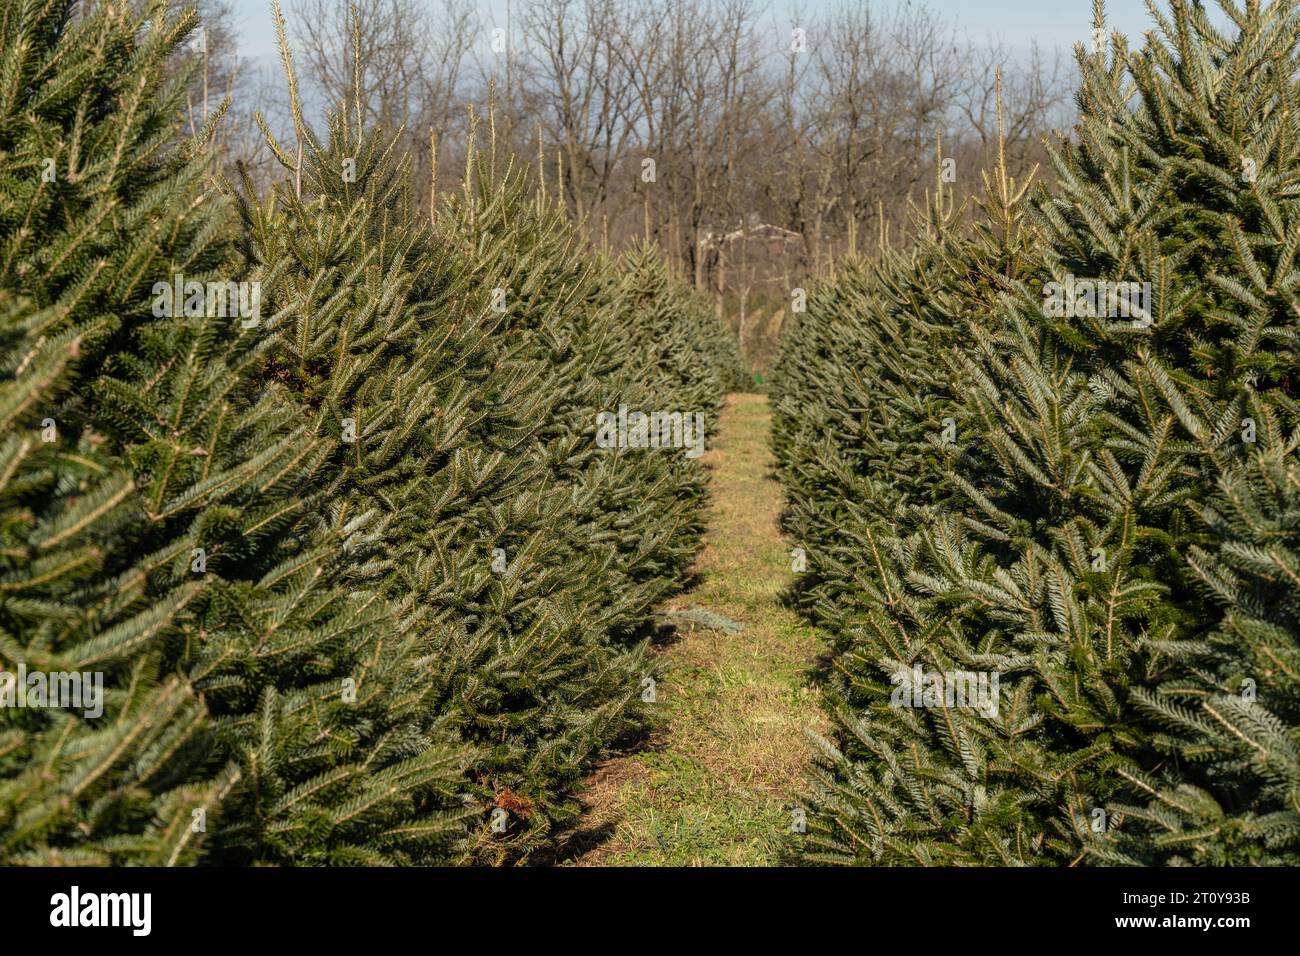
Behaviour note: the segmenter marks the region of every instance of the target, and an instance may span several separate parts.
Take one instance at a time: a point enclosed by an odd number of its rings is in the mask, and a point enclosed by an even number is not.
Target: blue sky
[[[951,21],[974,40],[998,39],[1016,50],[1026,50],[1035,39],[1046,49],[1058,48],[1067,54],[1075,42],[1088,40],[1091,30],[1091,0],[927,0],[924,4],[937,16]],[[234,0],[235,13],[242,33],[241,54],[249,59],[260,60],[275,55],[275,41],[270,10],[270,0]],[[1144,0],[1109,0],[1106,5],[1109,24],[1134,39],[1151,26]],[[792,9],[797,7],[812,13],[838,6],[841,0],[807,0],[797,3],[786,0],[770,0],[770,17],[788,21]],[[505,0],[478,0],[482,18],[503,24],[506,5]],[[871,5],[880,8],[893,7],[892,0]],[[654,0],[644,0],[648,11],[653,9]],[[292,0],[281,0],[287,10]]]

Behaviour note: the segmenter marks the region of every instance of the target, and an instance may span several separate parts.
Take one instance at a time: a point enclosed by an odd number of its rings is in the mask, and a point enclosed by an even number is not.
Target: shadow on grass
[[[597,823],[589,822],[589,814],[596,806],[596,802],[575,794],[575,798],[582,808],[582,814],[570,824],[554,827],[549,847],[537,851],[529,856],[526,865],[539,867],[556,866],[572,862],[605,845],[616,833],[620,821],[618,817]],[[666,743],[659,726],[650,724],[629,729],[615,739],[596,768],[596,775],[620,758],[634,754],[663,749]],[[589,773],[583,780],[583,789],[589,788],[592,777]]]

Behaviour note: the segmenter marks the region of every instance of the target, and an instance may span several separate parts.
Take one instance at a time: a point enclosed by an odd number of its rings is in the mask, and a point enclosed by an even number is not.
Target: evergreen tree
[[[205,142],[178,139],[185,74],[175,56],[197,19],[152,5],[9,4],[0,15],[0,208],[5,256],[0,268],[0,670],[103,672],[107,683],[103,716],[56,708],[0,708],[0,859],[24,863],[391,864],[520,859],[578,813],[572,788],[597,757],[650,718],[646,632],[656,605],[681,585],[699,544],[704,496],[700,462],[669,449],[599,448],[596,415],[619,404],[717,411],[724,365],[735,360],[714,317],[665,279],[659,286],[675,297],[650,330],[628,272],[586,250],[561,209],[529,194],[527,178],[473,152],[467,190],[431,223],[412,207],[408,169],[385,132],[363,129],[355,103],[330,114],[324,143],[304,122],[286,49],[300,161],[267,135],[289,177],[262,197],[247,183],[212,191]]]
[[[1016,207],[1024,190],[999,171],[985,203],[986,222],[973,238],[960,232],[961,210],[952,209],[939,182],[933,202],[917,212],[917,241],[908,253],[886,251],[878,264],[852,266],[813,293],[808,314],[785,345],[778,380],[778,437],[793,430],[796,440],[778,438],[778,453],[792,500],[786,523],[796,544],[806,545],[807,571],[798,576],[800,605],[832,638],[832,661],[824,702],[836,726],[835,741],[820,741],[825,753],[815,771],[820,786],[804,849],[810,859],[944,862],[946,849],[923,835],[955,830],[977,795],[974,786],[938,766],[928,749],[972,751],[983,715],[944,708],[934,713],[892,707],[895,686],[916,667],[942,674],[967,667],[976,650],[961,643],[944,645],[955,629],[946,606],[913,585],[932,539],[929,529],[961,495],[957,485],[972,463],[957,438],[972,428],[963,400],[973,385],[971,377],[948,359],[962,352],[993,296],[1026,269],[1023,212]],[[807,423],[798,420],[808,407],[816,410]],[[801,365],[817,374],[795,378]]]
[[[56,708],[0,710],[0,856],[22,863],[194,862],[202,837],[190,828],[196,810],[215,811],[234,780],[228,767],[194,775],[188,769],[207,744],[203,701],[165,661],[193,607],[207,597],[204,582],[175,572],[190,561],[186,529],[159,520],[173,502],[151,495],[151,469],[111,412],[90,397],[107,370],[130,375],[124,356],[152,339],[150,307],[152,284],[180,272],[199,280],[212,277],[223,261],[218,212],[195,206],[206,167],[197,143],[175,142],[181,81],[164,79],[163,63],[196,25],[193,13],[170,17],[161,2],[137,12],[124,4],[107,4],[83,16],[75,3],[8,3],[0,15],[0,73],[5,91],[0,109],[0,228],[5,249],[0,270],[4,376],[0,379],[4,586],[0,601],[1,669],[104,675],[103,715]],[[170,445],[174,462],[190,468],[206,445]]]
[[[1183,660],[1182,677],[1153,690],[1135,690],[1136,706],[1169,731],[1157,737],[1157,745],[1177,759],[1177,775],[1133,769],[1121,772],[1142,804],[1121,804],[1115,809],[1127,819],[1110,846],[1096,850],[1098,857],[1109,862],[1214,865],[1294,864],[1298,857],[1300,764],[1294,733],[1299,724],[1296,665],[1300,644],[1297,535],[1300,531],[1300,467],[1296,460],[1297,440],[1294,436],[1253,452],[1220,477],[1218,493],[1200,509],[1215,542],[1214,553],[1195,546],[1188,558],[1191,568],[1226,609],[1221,621],[1205,640],[1168,647]]]
[[[383,133],[361,129],[358,109],[334,110],[324,143],[297,117],[297,134],[304,142],[302,167],[274,140],[271,146],[292,176],[262,203],[248,196],[242,204],[249,267],[269,275],[268,303],[282,323],[262,374],[309,408],[317,436],[335,442],[336,479],[321,492],[330,511],[374,517],[388,542],[361,568],[378,573],[382,593],[406,610],[399,629],[425,667],[424,733],[453,736],[466,755],[466,795],[483,815],[469,845],[475,859],[517,859],[545,845],[555,828],[576,820],[579,806],[570,793],[582,774],[616,741],[645,724],[650,712],[642,690],[653,672],[645,657],[645,629],[654,606],[677,586],[699,543],[702,478],[694,461],[684,469],[633,449],[610,453],[596,446],[596,417],[609,390],[626,392],[645,371],[627,351],[627,314],[612,291],[608,265],[586,255],[569,220],[542,196],[530,197],[523,172],[496,166],[496,148],[470,151],[464,190],[422,222],[411,208],[406,172]],[[356,440],[337,439],[350,421]]]
[[[1176,5],[1140,55],[1114,37],[1109,51],[1077,52],[1084,78],[1078,136],[1053,151],[1060,183],[1038,197],[1028,256],[986,273],[999,296],[990,318],[973,286],[951,285],[939,297],[957,327],[956,344],[941,356],[952,381],[954,455],[934,481],[933,506],[917,535],[896,542],[877,576],[895,587],[866,594],[868,626],[847,636],[830,702],[838,745],[827,744],[807,851],[818,860],[1030,864],[1117,860],[1116,835],[1127,833],[1123,804],[1107,805],[1147,768],[1169,767],[1158,702],[1186,690],[1189,660],[1215,614],[1186,557],[1214,543],[1198,515],[1216,480],[1242,455],[1237,430],[1249,401],[1280,435],[1295,420],[1285,369],[1291,366],[1288,205],[1291,81],[1296,38],[1293,4],[1228,9],[1241,31],[1233,41],[1214,33],[1201,8]],[[906,689],[910,667],[927,672],[991,671],[1001,676],[999,712],[990,716],[939,699],[915,709],[890,705],[881,673]],[[958,256],[967,265],[991,261],[989,239],[1013,234],[1015,198],[1000,186],[986,212],[993,227]],[[1150,282],[1151,296],[1116,315],[1116,297],[1098,283]],[[1259,152],[1263,174],[1249,182],[1237,178],[1239,160]],[[1140,96],[1135,109],[1125,106],[1130,75]],[[1181,768],[1162,772],[1174,789],[1186,779]],[[1255,271],[1253,289],[1231,277]]]

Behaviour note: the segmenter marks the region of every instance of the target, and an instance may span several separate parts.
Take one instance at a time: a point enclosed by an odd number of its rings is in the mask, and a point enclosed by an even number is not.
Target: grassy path
[[[801,787],[809,748],[802,728],[819,724],[819,712],[805,676],[819,645],[811,629],[777,601],[791,578],[789,546],[776,529],[782,493],[770,473],[773,464],[767,442],[771,413],[764,395],[732,394],[718,424],[718,441],[704,459],[711,467],[711,515],[705,547],[697,566],[703,582],[666,610],[700,607],[744,625],[743,634],[680,623],[676,639],[658,650],[666,673],[655,690],[669,722],[644,751],[610,760],[590,779],[582,796],[589,810],[570,844],[571,865],[767,865],[777,863],[779,843],[791,824],[789,806]]]

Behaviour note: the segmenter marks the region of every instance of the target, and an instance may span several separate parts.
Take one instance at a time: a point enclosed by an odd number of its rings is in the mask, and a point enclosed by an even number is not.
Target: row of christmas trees
[[[335,110],[321,139],[294,113],[301,150],[270,140],[289,173],[265,196],[248,183],[215,185],[203,143],[178,138],[185,79],[168,65],[197,22],[165,4],[19,2],[0,18],[0,672],[103,675],[102,715],[52,706],[0,707],[0,863],[391,863],[518,859],[577,814],[570,788],[603,748],[653,719],[653,670],[643,651],[653,608],[680,584],[700,541],[703,482],[699,462],[677,450],[599,447],[596,415],[621,408],[713,413],[739,367],[713,314],[671,281],[648,248],[614,264],[584,248],[564,214],[489,150],[473,151],[463,192],[430,214],[412,207],[407,165],[384,133],[363,129],[354,105]]]
[[[1300,862],[1300,75],[1300,4],[1223,3],[1223,31],[1199,4],[1174,0],[1138,49],[1106,31],[1100,1],[1094,7],[1099,43],[1078,49],[1081,118],[1071,137],[1053,148],[1054,184],[1032,190],[994,169],[971,229],[939,188],[918,215],[914,247],[848,265],[810,297],[808,313],[786,340],[779,373],[775,446],[789,498],[788,531],[808,555],[795,600],[831,637],[824,701],[833,729],[820,745],[800,852],[806,861],[892,865],[1271,864]]]

